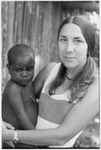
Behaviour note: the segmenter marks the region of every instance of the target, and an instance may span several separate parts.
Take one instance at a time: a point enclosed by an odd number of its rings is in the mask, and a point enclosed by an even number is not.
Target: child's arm
[[[11,85],[8,90],[7,95],[8,99],[6,100],[8,100],[10,105],[11,105],[13,111],[18,121],[18,122],[22,129],[34,129],[34,126],[31,121],[28,117],[28,116],[25,111],[22,98],[21,95],[21,89],[15,85]]]

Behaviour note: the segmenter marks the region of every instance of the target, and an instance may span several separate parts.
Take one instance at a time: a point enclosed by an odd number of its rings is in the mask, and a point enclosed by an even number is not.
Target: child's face
[[[21,85],[25,85],[24,86],[28,84],[31,80],[32,82],[32,80],[34,76],[34,64],[35,64],[33,56],[28,55],[26,56],[21,56],[17,57],[15,61],[9,68],[9,72],[11,76],[11,79]]]

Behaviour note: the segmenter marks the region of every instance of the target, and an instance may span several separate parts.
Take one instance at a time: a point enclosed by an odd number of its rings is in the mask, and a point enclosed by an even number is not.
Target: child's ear
[[[8,63],[7,66],[9,73],[10,75],[10,65]]]
[[[8,71],[10,66],[8,63],[7,65]]]

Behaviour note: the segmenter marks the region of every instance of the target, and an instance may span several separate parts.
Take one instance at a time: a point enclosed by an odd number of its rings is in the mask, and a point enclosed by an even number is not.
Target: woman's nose
[[[68,52],[73,52],[74,51],[74,47],[72,42],[71,41],[67,43],[66,50]]]

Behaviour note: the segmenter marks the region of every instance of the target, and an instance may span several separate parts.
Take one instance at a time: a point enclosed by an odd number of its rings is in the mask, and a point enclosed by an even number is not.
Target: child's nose
[[[23,71],[22,74],[23,77],[26,77],[27,76],[27,72],[25,71]]]

